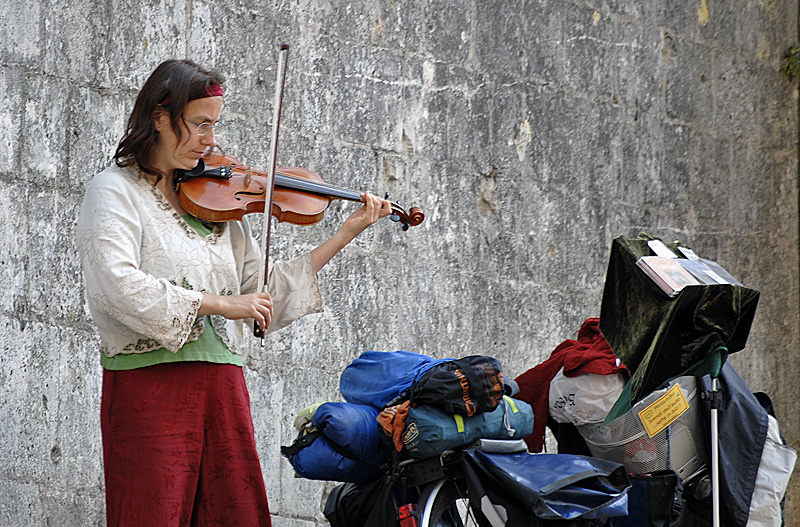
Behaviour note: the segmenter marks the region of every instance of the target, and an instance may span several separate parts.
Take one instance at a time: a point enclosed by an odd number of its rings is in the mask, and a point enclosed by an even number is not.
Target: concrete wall
[[[0,5],[0,389],[0,525],[99,525],[104,523],[99,408],[101,377],[96,336],[84,306],[82,279],[72,239],[77,211],[86,182],[109,162],[139,86],[159,61],[186,56],[223,71],[228,77],[224,119],[232,126],[224,146],[250,166],[266,168],[277,48],[283,42],[291,47],[278,162],[313,169],[332,184],[383,193],[426,212],[425,224],[404,233],[385,220],[352,244],[321,273],[327,309],[271,336],[265,349],[254,347],[245,363],[270,505],[278,527],[325,526],[320,510],[330,484],[295,479],[277,448],[293,440],[292,418],[301,408],[317,400],[338,400],[338,372],[363,350],[410,350],[443,357],[480,353],[497,356],[512,377],[541,362],[560,341],[573,337],[584,319],[598,315],[611,239],[645,232],[685,243],[763,293],[747,349],[730,359],[754,389],[772,394],[787,440],[800,448],[799,388],[797,87],[778,74],[782,53],[797,37],[797,3],[776,1],[456,0],[135,1],[4,0]],[[332,233],[354,205],[336,202],[317,227],[279,226],[273,236],[273,254],[285,258],[310,249]],[[800,489],[794,480],[787,505],[789,525],[800,522]]]

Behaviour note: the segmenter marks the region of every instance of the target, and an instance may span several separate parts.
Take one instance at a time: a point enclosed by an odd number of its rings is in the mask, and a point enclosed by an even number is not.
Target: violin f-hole
[[[243,196],[247,197],[260,198],[265,194],[265,190],[262,186],[258,188],[260,189],[251,191],[247,190],[238,191],[234,193],[234,200],[241,201],[248,198],[243,198]]]

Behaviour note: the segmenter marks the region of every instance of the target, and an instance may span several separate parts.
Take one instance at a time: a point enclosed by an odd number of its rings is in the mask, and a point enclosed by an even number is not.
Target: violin
[[[241,164],[238,159],[213,151],[200,159],[196,168],[190,171],[182,171],[176,174],[176,186],[180,203],[188,213],[200,219],[213,222],[240,220],[246,214],[265,211],[269,178],[268,173],[254,170]],[[301,225],[311,225],[320,221],[332,200],[339,199],[361,202],[361,193],[327,184],[314,172],[300,167],[275,167],[272,201],[272,215],[278,221]],[[419,225],[425,218],[420,207],[411,207],[407,212],[396,203],[390,202],[392,220],[401,223],[403,230]]]

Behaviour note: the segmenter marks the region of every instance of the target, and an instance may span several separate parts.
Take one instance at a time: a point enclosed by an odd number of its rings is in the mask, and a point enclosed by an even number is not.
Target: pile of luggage
[[[345,368],[340,377],[340,391],[345,401],[318,403],[302,411],[295,420],[298,436],[294,443],[280,450],[299,476],[309,479],[364,483],[379,479],[391,463],[399,457],[422,459],[438,455],[444,451],[472,444],[479,439],[522,439],[533,431],[533,411],[527,403],[510,397],[515,390],[515,382],[504,378],[499,361],[491,357],[477,355],[454,359],[438,359],[407,351],[366,351]]]
[[[545,429],[550,428],[558,444],[558,453],[621,464],[630,478],[627,516],[609,518],[612,527],[659,525],[674,527],[710,525],[707,401],[701,395],[709,392],[708,377],[681,376],[635,403],[629,411],[614,417],[615,408],[630,384],[627,371],[600,332],[597,318],[586,319],[575,340],[565,340],[546,360],[513,379],[506,379],[496,358],[474,355],[458,359],[440,359],[405,351],[366,351],[342,371],[339,387],[345,402],[320,402],[302,411],[295,422],[299,434],[293,445],[280,449],[300,477],[357,484],[377,483],[399,459],[428,459],[449,450],[470,445],[479,439],[524,439],[531,453],[543,452]],[[730,364],[723,365],[718,379],[722,390],[720,434],[723,524],[740,527],[782,525],[782,500],[798,454],[784,442],[765,394],[753,394]],[[663,408],[649,420],[648,410]],[[543,462],[549,456],[528,456]]]

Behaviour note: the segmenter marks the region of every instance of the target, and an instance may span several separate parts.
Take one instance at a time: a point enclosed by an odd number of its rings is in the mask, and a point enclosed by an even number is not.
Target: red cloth
[[[270,527],[271,523],[264,483],[256,450],[249,398],[241,367],[203,362],[178,362],[121,371],[104,370],[101,409],[108,527],[150,526],[228,525]]]
[[[524,438],[531,452],[542,452],[549,405],[549,384],[563,366],[565,376],[570,377],[585,373],[591,373],[604,375],[613,374],[623,371],[627,372],[627,368],[617,358],[599,329],[599,318],[589,318],[581,325],[577,340],[566,340],[556,347],[547,360],[530,369],[516,378],[520,391],[515,397],[530,404],[534,413],[534,424],[532,434]]]

